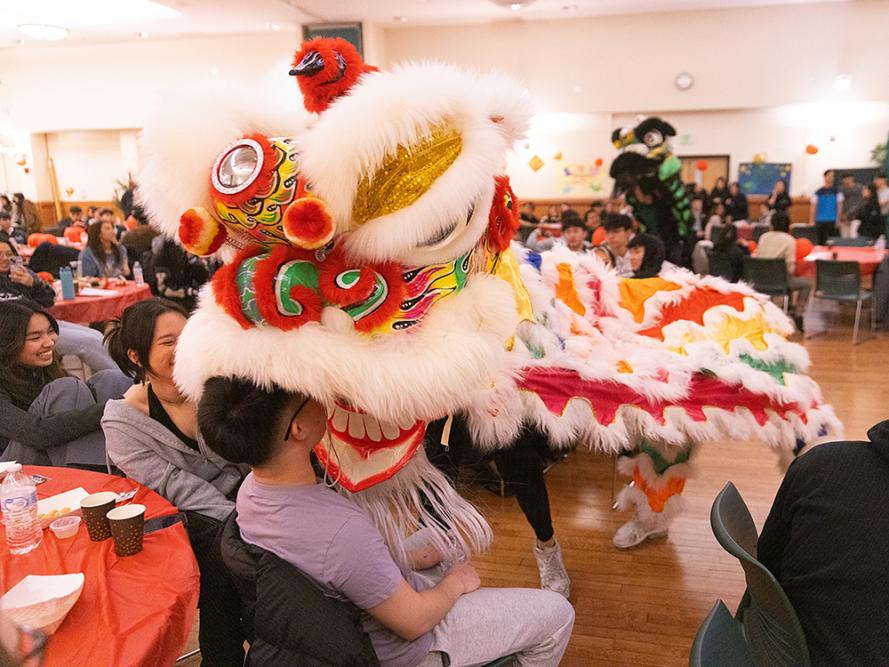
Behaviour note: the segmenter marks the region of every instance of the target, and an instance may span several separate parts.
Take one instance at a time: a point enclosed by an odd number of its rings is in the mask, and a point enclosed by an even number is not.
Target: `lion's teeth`
[[[369,415],[364,415],[364,424],[366,431],[368,437],[375,442],[380,442],[382,438],[382,433],[379,421],[375,418]]]
[[[363,415],[355,413],[350,413],[348,417],[348,431],[350,436],[356,439],[363,439],[365,436],[365,429]]]
[[[384,437],[389,440],[394,440],[398,438],[400,434],[398,426],[388,422],[381,422],[381,427]]]
[[[341,433],[346,431],[349,416],[347,412],[341,408],[337,406],[334,411],[332,421],[333,426],[335,430]]]

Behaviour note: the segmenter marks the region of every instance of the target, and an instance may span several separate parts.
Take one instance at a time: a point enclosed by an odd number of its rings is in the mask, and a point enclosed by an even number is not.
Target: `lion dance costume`
[[[492,538],[486,522],[427,461],[422,446],[426,422],[462,411],[480,448],[509,447],[524,423],[535,422],[558,446],[584,441],[597,450],[615,453],[637,452],[627,465],[637,482],[623,497],[641,516],[674,514],[695,443],[747,434],[789,451],[798,437],[809,441],[823,429],[839,426],[805,372],[805,352],[784,340],[791,327],[778,309],[748,289],[678,271],[651,280],[621,281],[595,260],[558,249],[540,257],[509,249],[518,221],[518,205],[501,166],[510,147],[525,133],[532,112],[526,93],[513,81],[437,63],[405,64],[386,73],[365,65],[346,41],[323,39],[305,43],[292,64],[307,109],[317,115],[273,112],[247,95],[198,95],[170,105],[147,125],[142,137],[147,160],[138,191],[155,224],[194,254],[219,256],[225,263],[206,288],[178,343],[174,378],[186,394],[198,399],[205,381],[212,376],[237,376],[313,397],[328,407],[329,435],[315,450],[329,480],[370,512],[397,559],[403,562],[402,537],[421,526],[431,527],[441,548],[483,550]]]

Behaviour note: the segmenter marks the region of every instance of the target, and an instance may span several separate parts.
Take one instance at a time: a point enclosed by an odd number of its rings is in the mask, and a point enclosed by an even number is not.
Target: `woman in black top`
[[[715,185],[710,194],[712,204],[723,203],[724,205],[730,197],[730,192],[726,184],[726,179],[722,177],[718,177],[716,181]]]
[[[85,383],[76,378],[68,376],[60,364],[56,349],[59,327],[52,315],[34,302],[21,300],[0,302],[0,448],[4,448],[2,459],[28,464],[69,466],[106,470],[105,442],[99,425],[105,403],[109,398],[122,396],[128,382],[119,371],[107,370],[95,374]]]
[[[51,307],[55,299],[55,294],[51,286],[46,283],[22,264],[14,261],[18,256],[12,246],[7,242],[0,241],[0,301],[11,300],[23,298],[29,299],[44,307]]]
[[[785,211],[789,209],[792,203],[787,190],[787,186],[785,180],[777,180],[771,193],[767,199],[766,202],[770,209],[777,211]]]
[[[666,258],[666,253],[664,245],[660,238],[647,234],[637,234],[628,242],[627,246],[634,278],[650,278],[658,275]]]
[[[740,189],[739,182],[731,182],[729,189],[730,194],[726,204],[728,213],[734,222],[741,220],[748,220],[749,211],[746,195]]]
[[[849,219],[860,220],[860,225],[857,230],[859,236],[876,239],[886,233],[885,219],[881,212],[879,202],[874,193],[873,187],[869,185],[865,185],[862,189],[862,201],[857,210],[853,212]]]

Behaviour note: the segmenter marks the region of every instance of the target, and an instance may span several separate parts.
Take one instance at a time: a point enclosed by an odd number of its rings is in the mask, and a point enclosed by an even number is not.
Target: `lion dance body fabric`
[[[387,73],[363,64],[353,48],[341,40],[313,40],[296,53],[292,70],[311,115],[274,109],[253,93],[193,93],[165,106],[144,129],[142,141],[147,158],[138,193],[156,225],[194,254],[219,256],[225,263],[207,286],[178,343],[174,379],[195,400],[210,376],[235,376],[310,396],[328,406],[329,434],[315,449],[330,482],[364,506],[380,527],[396,559],[405,562],[402,537],[422,526],[430,528],[440,549],[483,550],[492,538],[487,523],[426,460],[422,446],[426,422],[464,411],[480,447],[509,447],[525,421],[534,420],[560,445],[583,440],[600,451],[638,453],[632,468],[651,511],[667,512],[682,486],[690,446],[703,440],[747,434],[789,451],[797,438],[809,439],[836,422],[804,371],[807,362],[801,349],[784,341],[789,323],[762,298],[747,289],[677,271],[649,281],[621,281],[594,260],[557,250],[536,258],[509,249],[518,221],[518,204],[501,167],[509,150],[526,132],[532,111],[526,92],[514,81],[438,63],[404,64]]]

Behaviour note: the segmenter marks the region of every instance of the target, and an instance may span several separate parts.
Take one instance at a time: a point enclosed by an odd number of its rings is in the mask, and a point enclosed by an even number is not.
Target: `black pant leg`
[[[499,471],[504,480],[514,492],[518,502],[538,540],[546,543],[554,534],[547,490],[543,473],[544,463],[540,453],[545,447],[545,437],[535,429],[526,427],[523,431],[513,447],[495,451],[494,458]]]
[[[195,512],[187,512],[188,521],[187,530],[199,568],[201,580],[198,606],[200,610],[199,641],[203,667],[242,667],[244,659],[243,645],[245,638],[240,618],[240,599],[221,556],[221,535],[222,523]]]

